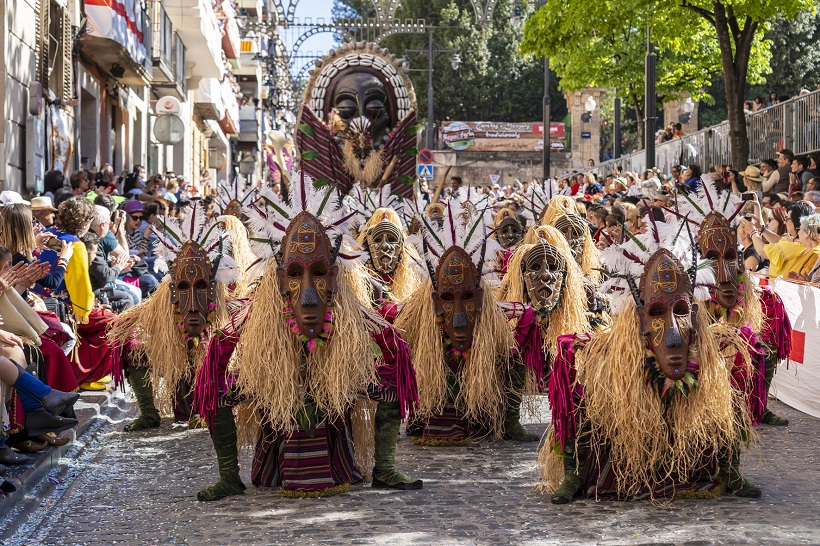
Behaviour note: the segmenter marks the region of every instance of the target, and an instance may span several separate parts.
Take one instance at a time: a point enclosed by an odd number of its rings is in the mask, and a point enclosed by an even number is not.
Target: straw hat
[[[51,197],[47,196],[39,196],[31,198],[31,210],[34,211],[43,210],[47,210],[56,211],[57,209],[53,206],[53,202]]]
[[[763,178],[761,175],[759,168],[750,165],[741,173],[745,179],[757,182],[763,182]]]

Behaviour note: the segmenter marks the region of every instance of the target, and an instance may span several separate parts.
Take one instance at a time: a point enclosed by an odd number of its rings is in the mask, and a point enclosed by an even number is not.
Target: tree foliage
[[[541,59],[523,58],[516,53],[523,35],[523,29],[514,26],[510,19],[515,7],[515,0],[499,0],[496,6],[493,20],[485,29],[477,24],[473,7],[469,0],[404,0],[395,17],[401,19],[424,19],[427,25],[442,27],[434,31],[434,48],[440,50],[452,50],[458,53],[462,62],[457,72],[451,66],[452,52],[436,54],[434,61],[434,113],[436,120],[534,121],[542,119],[543,77],[543,63]],[[422,118],[426,117],[427,107],[428,62],[426,54],[417,52],[428,49],[427,34],[405,34],[386,37],[380,43],[398,56],[408,56],[412,70],[410,76],[416,90],[419,114]],[[368,0],[336,0],[334,14],[372,16],[372,3]],[[553,74],[550,88],[552,120],[561,120],[566,114],[566,105]]]
[[[732,129],[733,149],[737,162],[749,152],[742,115],[742,101],[747,82],[758,83],[769,70],[771,41],[762,38],[766,26],[778,13],[790,18],[810,6],[810,0],[633,0],[611,0],[607,2],[590,2],[583,0],[548,0],[527,23],[521,50],[523,54],[548,55],[553,59],[564,89],[573,90],[589,85],[613,88],[639,112],[642,107],[640,97],[643,91],[645,43],[646,29],[651,26],[653,42],[658,53],[657,82],[658,94],[663,98],[674,98],[675,93],[688,92],[697,98],[710,99],[706,92],[712,74],[722,71]]]

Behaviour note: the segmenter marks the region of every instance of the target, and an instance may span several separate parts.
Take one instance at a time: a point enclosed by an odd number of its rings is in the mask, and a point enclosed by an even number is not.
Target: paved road
[[[207,431],[189,431],[166,424],[156,432],[125,436],[121,423],[111,423],[84,440],[85,448],[61,476],[52,476],[60,485],[45,482],[42,500],[24,514],[10,514],[0,526],[0,534],[12,532],[5,544],[135,544],[346,544],[469,545],[517,544],[529,546],[559,544],[820,544],[820,422],[776,403],[776,410],[793,421],[786,429],[763,428],[761,434],[762,446],[748,454],[746,476],[763,487],[764,496],[756,501],[727,496],[715,501],[679,502],[666,509],[646,502],[581,501],[559,508],[534,491],[535,444],[484,444],[466,448],[421,448],[401,437],[398,457],[404,470],[425,480],[424,490],[413,492],[383,492],[356,485],[349,494],[326,499],[283,499],[274,490],[249,488],[247,494],[206,505],[195,500],[196,491],[215,480],[216,470]],[[243,455],[243,476],[248,484],[249,456]],[[546,425],[534,421],[528,428],[542,433]]]

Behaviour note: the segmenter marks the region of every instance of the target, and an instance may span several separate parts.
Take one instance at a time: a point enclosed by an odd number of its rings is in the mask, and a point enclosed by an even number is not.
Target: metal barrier
[[[750,143],[749,164],[758,164],[766,159],[774,158],[779,150],[789,148],[796,154],[805,154],[820,150],[820,89],[807,95],[797,97],[761,110],[747,116],[746,123]],[[672,166],[698,164],[705,172],[714,165],[731,164],[730,123],[726,122],[656,145],[656,166],[664,173],[669,173]],[[639,172],[645,171],[646,161],[644,150],[616,159],[605,161],[586,171],[606,177],[617,165],[626,171]],[[734,167],[740,170],[746,165]]]

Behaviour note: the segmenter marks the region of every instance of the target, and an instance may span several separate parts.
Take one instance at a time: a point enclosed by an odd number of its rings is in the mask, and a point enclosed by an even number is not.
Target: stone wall
[[[491,184],[490,175],[501,175],[499,182],[502,186],[513,184],[516,178],[522,181],[541,177],[543,173],[542,167],[543,159],[541,152],[486,152],[442,150],[434,152],[435,180],[429,185],[435,187],[450,167],[447,177],[458,176],[463,178],[465,183],[483,187]],[[551,171],[553,177],[565,173],[569,168],[569,161],[568,154],[553,152],[551,156]]]

